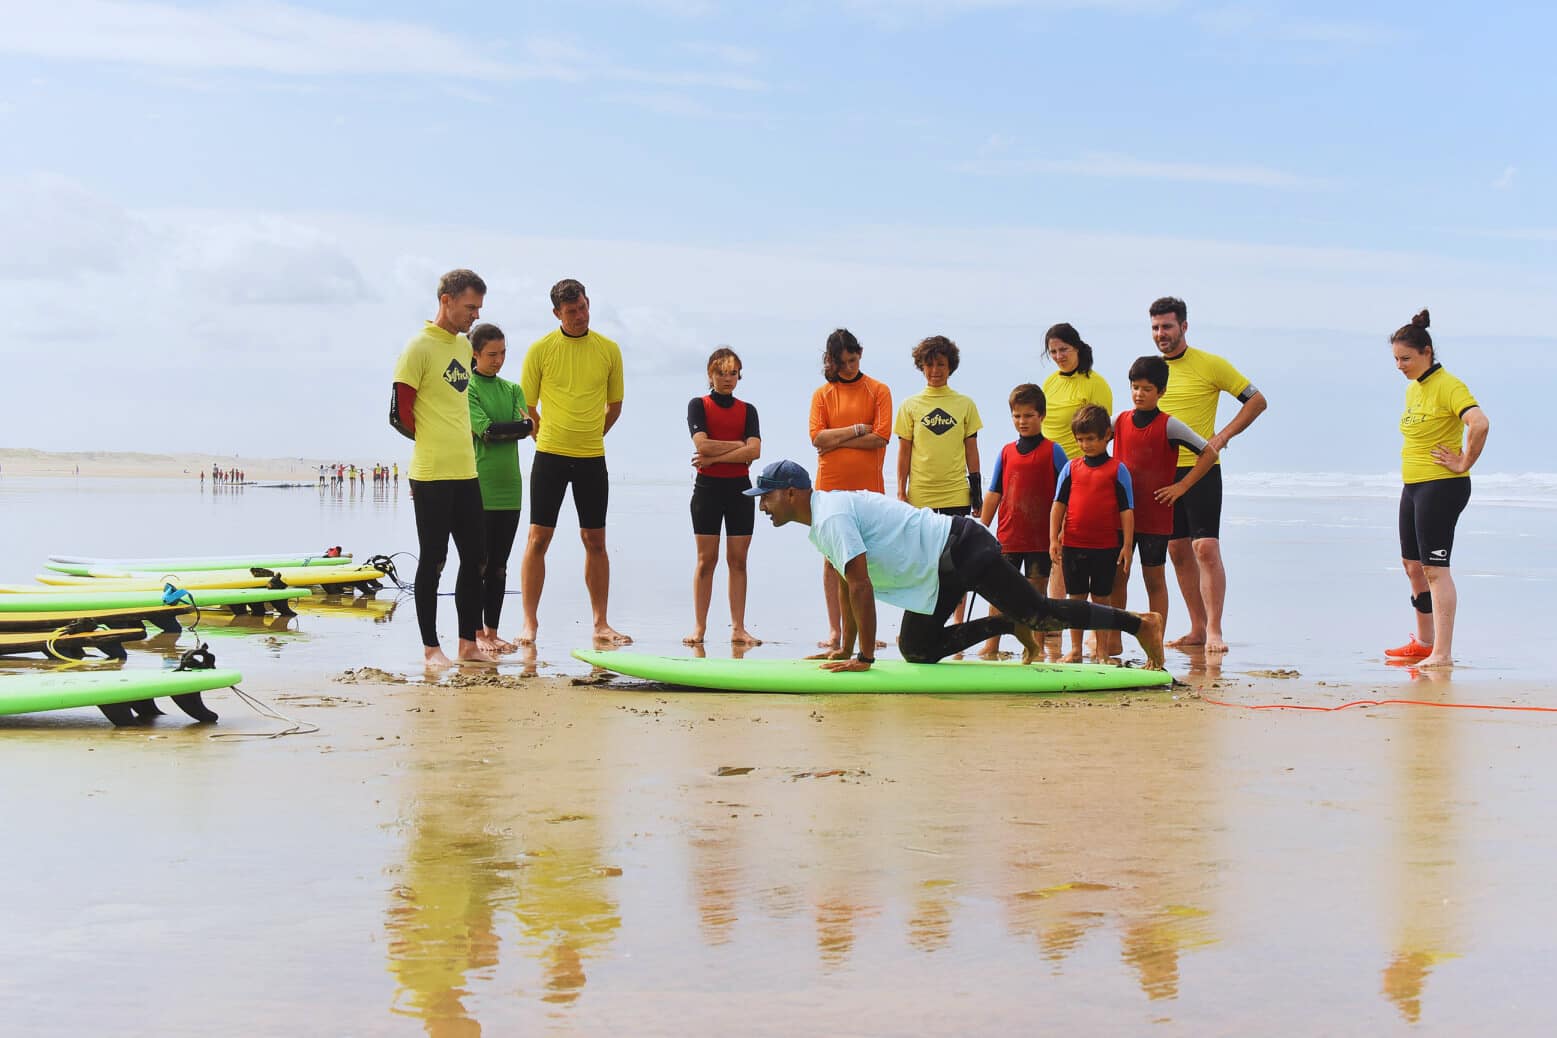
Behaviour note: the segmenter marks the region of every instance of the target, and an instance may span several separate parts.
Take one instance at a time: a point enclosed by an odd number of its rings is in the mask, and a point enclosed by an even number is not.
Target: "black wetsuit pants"
[[[484,513],[485,527],[485,548],[484,589],[482,599],[483,622],[485,627],[496,630],[499,624],[506,589],[507,567],[522,513],[518,510],[489,510]]]
[[[481,620],[482,577],[485,559],[485,522],[478,479],[463,480],[410,481],[419,543],[418,564],[415,576],[415,605],[424,647],[438,647],[437,604],[439,581],[446,560],[451,535],[460,560],[455,587],[455,602],[459,639],[474,640]]]
[[[1076,600],[1047,598],[1011,563],[1003,558],[998,541],[986,528],[968,517],[954,517],[947,544],[940,557],[940,591],[933,614],[905,612],[899,634],[899,650],[907,662],[934,663],[992,637],[1012,633],[1017,622],[1039,631],[1070,628],[1121,630],[1134,635],[1140,628],[1140,617],[1120,610]],[[970,589],[1004,613],[945,627],[946,622]]]

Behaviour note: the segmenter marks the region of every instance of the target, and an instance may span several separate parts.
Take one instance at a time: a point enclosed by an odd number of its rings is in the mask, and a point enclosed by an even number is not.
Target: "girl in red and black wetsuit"
[[[697,557],[694,581],[695,624],[693,632],[682,640],[687,645],[703,644],[722,527],[726,538],[732,644],[747,646],[761,643],[744,627],[747,580],[746,562],[755,521],[755,498],[742,494],[750,487],[749,464],[760,456],[760,429],[756,408],[732,395],[743,371],[737,353],[722,346],[709,357],[707,370],[710,392],[688,402],[687,423],[696,450],[691,463],[697,471],[690,507]]]

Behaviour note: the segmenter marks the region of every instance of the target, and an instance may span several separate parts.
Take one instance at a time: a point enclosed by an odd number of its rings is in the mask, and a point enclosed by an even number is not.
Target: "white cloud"
[[[553,37],[532,37],[514,47],[495,41],[456,35],[431,26],[379,18],[354,18],[315,11],[273,0],[247,0],[199,9],[140,0],[59,0],[9,9],[0,38],[0,52],[71,61],[98,61],[183,70],[251,71],[290,76],[400,75],[497,82],[541,79],[568,82],[606,80],[751,91],[765,89],[762,81],[723,70],[660,72],[619,62],[593,48]]]
[[[85,273],[118,272],[151,250],[153,233],[146,223],[72,181],[43,173],[0,181],[0,239],[7,243],[0,251],[0,278],[24,280],[70,281]]]
[[[0,51],[61,59],[117,62],[189,69],[241,69],[289,75],[348,75],[393,72],[454,78],[503,79],[523,75],[525,69],[480,56],[485,49],[437,29],[392,20],[349,18],[264,0],[196,9],[160,3],[95,0],[56,0],[50,3],[24,5],[8,10]]]
[[[690,42],[683,45],[683,49],[690,53],[714,59],[728,65],[739,66],[751,66],[761,62],[761,54],[755,49],[728,44],[705,42]]]
[[[1279,42],[1327,50],[1365,48],[1393,42],[1400,38],[1400,30],[1380,24],[1353,20],[1289,16],[1272,3],[1236,3],[1202,10],[1195,15],[1195,20],[1207,31],[1226,37],[1234,37],[1250,42]]]
[[[1075,159],[977,159],[956,164],[954,168],[967,173],[992,176],[1055,174],[1110,178],[1164,180],[1285,189],[1312,189],[1330,186],[1325,181],[1258,165],[1225,165],[1167,162],[1111,153],[1087,153]]]
[[[1517,168],[1513,166],[1507,166],[1499,176],[1491,182],[1491,187],[1496,190],[1503,191],[1509,190],[1513,187],[1517,173]]]

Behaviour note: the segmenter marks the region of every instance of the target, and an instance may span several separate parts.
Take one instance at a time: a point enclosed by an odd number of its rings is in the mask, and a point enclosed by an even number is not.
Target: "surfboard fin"
[[[150,718],[164,715],[163,711],[157,707],[153,699],[147,699],[127,704],[139,718]]]
[[[132,705],[128,703],[116,703],[114,704],[100,704],[98,709],[117,727],[136,725],[137,721]]]
[[[200,692],[192,692],[170,696],[175,705],[193,719],[205,723],[215,723],[219,716],[204,703]]]
[[[281,599],[270,603],[278,614],[288,617],[297,616],[295,610],[291,607],[289,601],[285,599]]]

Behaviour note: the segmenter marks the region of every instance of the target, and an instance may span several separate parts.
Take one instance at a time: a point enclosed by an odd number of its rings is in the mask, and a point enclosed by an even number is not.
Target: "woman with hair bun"
[[[1426,668],[1451,667],[1453,630],[1458,596],[1449,568],[1456,524],[1472,493],[1469,472],[1484,448],[1490,422],[1465,384],[1442,367],[1429,333],[1430,315],[1425,308],[1392,335],[1390,341],[1397,370],[1408,380],[1405,411],[1399,423],[1404,440],[1402,455],[1403,488],[1399,511],[1401,554],[1416,612],[1416,631],[1403,646],[1386,650],[1386,657]]]
[[[1045,334],[1046,352],[1058,370],[1048,376],[1042,386],[1048,408],[1041,430],[1045,437],[1060,445],[1070,460],[1078,457],[1081,452],[1071,426],[1074,415],[1083,406],[1093,403],[1113,415],[1113,396],[1106,380],[1093,370],[1093,351],[1070,323],[1058,323],[1049,328]]]

